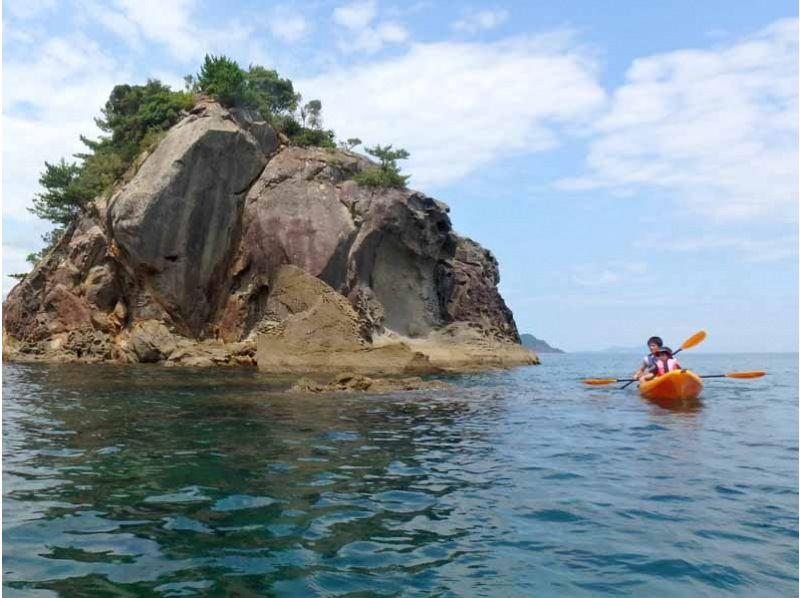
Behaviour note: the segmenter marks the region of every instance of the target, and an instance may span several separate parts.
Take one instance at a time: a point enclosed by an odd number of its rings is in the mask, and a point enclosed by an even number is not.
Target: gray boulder
[[[186,334],[196,336],[203,332],[220,298],[228,268],[232,245],[236,234],[244,195],[267,163],[266,151],[272,149],[237,122],[220,106],[212,103],[204,106],[175,126],[142,165],[134,177],[110,200],[107,212],[107,228],[133,271]]]

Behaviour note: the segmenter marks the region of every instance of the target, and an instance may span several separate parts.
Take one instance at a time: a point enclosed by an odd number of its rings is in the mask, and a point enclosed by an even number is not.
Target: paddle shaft
[[[724,377],[738,379],[749,379],[763,377],[767,373],[762,371],[749,371],[745,372],[730,372],[725,374],[713,375],[708,375],[698,376],[701,378],[720,378]]]

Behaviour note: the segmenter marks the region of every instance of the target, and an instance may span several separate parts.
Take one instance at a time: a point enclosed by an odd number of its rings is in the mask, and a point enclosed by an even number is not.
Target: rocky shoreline
[[[226,109],[213,101],[203,101],[173,127],[153,150],[143,156],[106,197],[100,197],[71,224],[53,250],[10,292],[3,306],[3,358],[16,361],[152,363],[186,367],[255,366],[266,372],[295,374],[352,372],[358,375],[414,375],[535,364],[539,359],[521,346],[513,316],[497,290],[498,264],[489,251],[452,231],[447,206],[419,192],[407,189],[359,187],[351,178],[370,162],[350,151],[292,146],[252,113]]]

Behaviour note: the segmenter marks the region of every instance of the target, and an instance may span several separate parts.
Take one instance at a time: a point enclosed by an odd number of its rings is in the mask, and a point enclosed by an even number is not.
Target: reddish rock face
[[[69,227],[51,254],[45,259],[20,283],[13,288],[4,304],[4,333],[16,339],[34,342],[44,341],[56,334],[75,329],[92,329],[92,313],[102,308],[89,304],[84,295],[83,282],[94,267],[114,267],[108,262],[106,237],[92,216],[84,215]]]
[[[491,253],[469,238],[459,238],[453,259],[442,266],[439,272],[442,304],[448,322],[472,322],[479,323],[495,337],[520,342],[512,313],[497,290],[499,279],[499,270],[497,261]]]
[[[253,347],[247,344],[261,321],[275,318],[269,280],[282,265],[296,266],[318,278],[350,301],[360,321],[361,334],[366,340],[383,331],[420,340],[452,323],[469,322],[491,339],[519,342],[513,317],[497,291],[498,265],[490,253],[475,242],[459,237],[452,229],[446,205],[414,190],[360,188],[351,177],[370,162],[354,153],[316,148],[279,147],[273,130],[244,111],[231,112],[206,101],[175,126],[153,152],[114,191],[108,203],[101,201],[71,225],[54,250],[10,293],[4,307],[4,334],[11,340],[9,357],[25,355],[48,359],[110,359],[125,361],[173,361],[178,364],[252,362]],[[202,344],[202,356],[193,359],[191,347]],[[235,342],[235,353],[225,352]]]
[[[286,148],[273,158],[246,197],[242,218],[242,241],[240,247],[240,259],[249,269],[247,275],[251,278],[268,276],[278,266],[285,264],[295,265],[320,278],[335,288],[341,288],[345,281],[347,253],[356,229],[350,209],[340,198],[339,184],[357,171],[361,162],[356,158],[343,153],[316,149]]]

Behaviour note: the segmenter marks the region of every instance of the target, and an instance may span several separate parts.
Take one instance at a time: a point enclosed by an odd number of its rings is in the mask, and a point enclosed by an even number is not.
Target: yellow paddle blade
[[[743,378],[741,379],[750,378],[758,378],[763,376],[767,373],[764,371],[748,371],[744,372],[730,372],[725,374],[726,377],[733,378]]]
[[[684,350],[695,346],[702,342],[706,337],[706,332],[702,330],[696,333],[684,341],[680,347],[680,350]]]
[[[616,383],[619,379],[587,379],[582,382],[588,385],[606,385]]]

